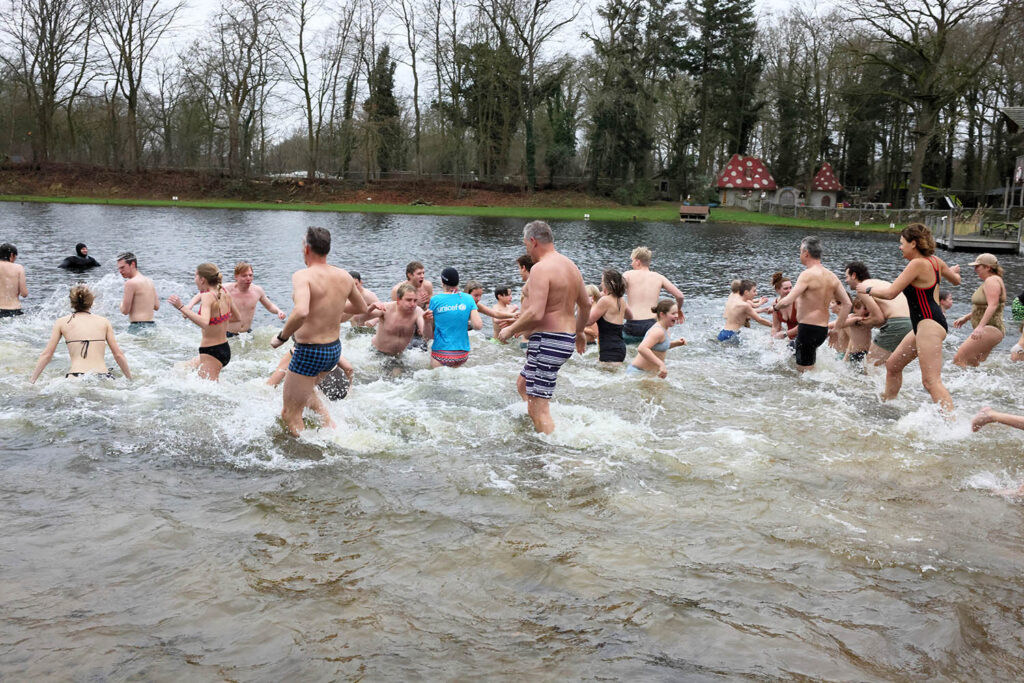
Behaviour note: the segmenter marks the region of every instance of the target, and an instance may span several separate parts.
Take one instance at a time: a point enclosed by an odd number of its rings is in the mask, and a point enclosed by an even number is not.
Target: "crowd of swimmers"
[[[301,244],[305,268],[292,275],[292,311],[286,315],[253,280],[253,266],[243,262],[235,266],[233,283],[224,284],[219,269],[210,262],[195,268],[196,295],[187,303],[175,294],[165,300],[202,331],[197,355],[190,363],[201,377],[215,381],[232,356],[228,338],[250,331],[258,303],[286,323],[270,344],[276,348],[291,339],[295,343],[268,381],[283,386],[282,418],[293,435],[303,430],[303,409],[312,408],[326,426],[334,425],[316,390],[352,380],[353,366],[341,355],[340,324],[349,320],[354,331],[371,333],[374,353],[397,361],[408,348],[428,349],[431,367],[459,367],[469,359],[469,329],[482,329],[481,313],[494,319],[494,341],[504,344],[518,337],[527,357],[516,383],[537,431],[549,433],[554,429],[549,407],[560,367],[574,354],[597,342],[599,364],[613,368],[626,362],[628,342],[639,345],[626,373],[667,377],[666,352],[687,342],[671,338],[671,327],[684,321],[682,290],[651,268],[651,251],[642,246],[632,251],[630,271],[604,270],[600,286],[586,285],[575,263],[556,250],[550,225],[536,220],[523,228],[524,254],[516,260],[523,283],[520,305],[513,305],[509,287],[496,288],[494,307],[482,303],[483,286],[473,281],[460,288],[459,271],[449,266],[440,272],[441,291],[436,292],[419,261],[407,265],[406,279],[393,287],[386,303],[364,286],[359,274],[327,264],[332,239],[326,228],[309,227]],[[855,260],[845,266],[845,284],[822,264],[822,244],[815,236],[800,243],[799,259],[804,268],[795,283],[778,271],[770,278],[777,298],[759,297],[754,279],[736,279],[725,305],[718,342],[736,345],[751,322],[770,327],[772,337],[790,343],[800,372],[814,368],[819,347],[827,341],[845,358],[866,368],[885,366],[884,400],[893,399],[901,389],[904,367],[917,358],[924,388],[948,415],[954,403],[942,380],[942,345],[950,327],[945,316],[953,298],[938,287],[942,279],[959,286],[960,270],[935,255],[935,242],[927,227],[913,223],[902,230],[898,245],[907,266],[892,282],[872,278],[867,264]],[[37,380],[63,337],[72,362],[68,375],[109,374],[103,355],[108,347],[126,378],[132,375],[108,320],[90,313],[94,295],[82,284],[71,288],[72,314],[58,319],[30,381]],[[958,328],[970,322],[973,330],[957,350],[952,362],[963,367],[982,364],[1006,333],[1003,311],[1008,299],[1001,265],[993,254],[980,254],[971,264],[981,284],[971,297],[971,312],[951,323]],[[136,257],[128,251],[117,256],[117,269],[126,282],[119,310],[129,318],[129,332],[142,333],[152,326],[161,303],[152,281],[140,273]],[[21,315],[21,299],[28,295],[24,269],[16,263],[17,249],[9,243],[0,245],[0,318]],[[975,430],[993,421],[1020,427],[1019,419],[984,408],[972,421]],[[83,269],[98,266],[83,243],[60,267]],[[1024,292],[1012,301],[1013,319],[1024,322]],[[1012,360],[1024,360],[1024,333],[1011,351]]]

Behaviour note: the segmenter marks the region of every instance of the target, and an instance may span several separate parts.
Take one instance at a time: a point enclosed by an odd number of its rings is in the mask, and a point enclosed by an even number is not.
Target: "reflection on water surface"
[[[233,342],[234,356],[217,386],[174,368],[195,353],[199,332],[167,308],[153,337],[130,337],[117,309],[123,284],[113,268],[117,251],[132,249],[162,295],[191,293],[194,265],[210,259],[226,271],[245,258],[272,299],[286,305],[306,224],[324,224],[334,235],[333,263],[360,270],[368,287],[384,295],[416,258],[434,279],[447,264],[488,286],[516,284],[521,220],[2,205],[5,238],[17,243],[30,278],[29,316],[0,326],[0,508],[4,522],[0,672],[11,676],[239,679],[312,678],[620,678],[678,680],[752,677],[875,680],[899,678],[1010,679],[1024,675],[1022,505],[990,493],[1023,480],[1024,433],[996,427],[971,436],[968,419],[984,403],[1024,413],[1017,368],[1007,361],[1009,338],[982,369],[944,373],[960,413],[951,425],[936,416],[912,364],[899,401],[879,404],[880,377],[857,375],[824,352],[819,373],[799,378],[787,353],[756,328],[738,350],[713,343],[731,278],[754,277],[766,294],[771,271],[798,274],[799,231],[735,226],[574,223],[555,225],[557,243],[595,283],[606,266],[627,267],[631,247],[645,243],[655,251],[655,265],[687,293],[686,348],[670,351],[668,381],[636,380],[598,369],[594,349],[561,372],[554,410],[557,434],[537,437],[514,390],[521,352],[476,338],[469,367],[430,371],[425,355],[410,355],[404,375],[383,380],[364,335],[342,339],[358,377],[350,398],[331,407],[340,428],[290,440],[276,422],[281,397],[262,383],[279,356],[268,346],[278,321],[258,311],[253,335]],[[65,382],[63,348],[35,387],[26,383],[54,318],[66,311],[66,287],[78,277],[55,268],[80,240],[105,266],[85,276],[99,296],[95,311],[112,318],[137,380]],[[825,233],[826,264],[838,271],[846,260],[865,259],[878,277],[893,277],[903,266],[893,236]],[[1004,258],[1010,291],[1024,284],[1021,258]],[[953,313],[961,316],[976,282],[967,273]],[[955,331],[947,342],[947,360],[967,331]]]

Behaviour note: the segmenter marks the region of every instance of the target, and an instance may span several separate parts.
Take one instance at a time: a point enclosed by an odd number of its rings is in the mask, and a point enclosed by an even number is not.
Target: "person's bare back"
[[[651,310],[658,302],[661,297],[662,290],[666,291],[674,298],[681,314],[684,298],[682,292],[664,276],[649,269],[652,256],[651,251],[645,247],[638,247],[631,253],[631,261],[632,269],[622,274],[626,287],[626,298],[629,306],[634,315],[634,320],[647,320],[655,317]]]
[[[21,310],[20,298],[28,296],[25,272],[23,266],[3,259],[0,263],[0,310]]]
[[[909,318],[909,307],[904,293],[899,293],[895,298],[888,300],[879,298],[874,300],[878,305],[882,312],[886,320],[893,318]],[[892,283],[876,278],[871,278],[863,281],[865,285],[876,288],[889,287]]]
[[[339,338],[339,328],[347,305],[354,294],[361,297],[355,289],[353,280],[345,270],[325,263],[317,263],[295,273],[292,278],[295,303],[299,306],[300,298],[308,296],[308,313],[299,328],[295,331],[294,336],[298,343],[309,344],[323,344],[335,341]]]
[[[121,312],[129,316],[130,322],[145,322],[154,320],[154,313],[159,307],[159,301],[155,287],[151,279],[137,272],[133,277],[126,281],[124,297]]]

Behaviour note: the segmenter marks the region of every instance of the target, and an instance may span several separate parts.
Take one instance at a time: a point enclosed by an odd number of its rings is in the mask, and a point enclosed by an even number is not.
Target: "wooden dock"
[[[680,221],[690,223],[703,223],[707,221],[710,211],[710,207],[706,206],[679,205]]]
[[[952,217],[938,216],[928,216],[924,221],[934,235],[937,246],[951,251],[1024,254],[1024,221],[1014,223],[1002,221],[984,221],[975,226],[977,230],[970,232],[962,232],[962,226],[958,229]]]

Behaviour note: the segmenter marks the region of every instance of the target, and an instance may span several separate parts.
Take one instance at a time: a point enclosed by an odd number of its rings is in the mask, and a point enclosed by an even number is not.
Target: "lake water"
[[[163,297],[192,295],[194,266],[209,259],[227,271],[246,258],[272,299],[287,309],[305,225],[324,225],[333,233],[332,263],[362,272],[367,287],[384,295],[416,258],[434,281],[448,264],[488,286],[519,285],[514,258],[522,252],[520,220],[0,204],[0,241],[14,241],[29,277],[28,316],[0,324],[0,677],[15,679],[273,680],[628,679],[1020,680],[1024,666],[1024,505],[992,492],[1024,480],[1024,433],[996,425],[972,436],[969,418],[984,403],[1024,413],[1020,366],[1008,361],[1012,332],[982,368],[963,371],[948,363],[967,331],[953,331],[946,343],[945,379],[958,408],[955,421],[946,424],[929,401],[913,363],[897,401],[880,404],[881,376],[855,374],[823,348],[818,372],[799,377],[785,348],[754,328],[739,349],[713,343],[731,279],[752,276],[767,295],[773,270],[798,275],[799,230],[713,225],[557,223],[556,244],[596,283],[604,267],[626,268],[634,245],[652,247],[656,266],[687,293],[686,347],[668,352],[668,380],[636,379],[598,369],[594,348],[562,369],[553,409],[557,432],[537,436],[514,389],[522,351],[475,338],[469,365],[431,372],[425,354],[410,353],[404,376],[383,379],[363,335],[343,335],[344,352],[358,370],[349,398],[330,407],[339,427],[288,439],[277,420],[281,393],[263,385],[280,354],[268,346],[280,323],[260,308],[251,337],[233,341],[233,359],[215,385],[175,368],[195,353],[200,331],[165,305],[151,338],[126,335],[114,255],[130,248]],[[67,382],[64,346],[35,386],[27,382],[55,317],[68,313],[67,286],[79,278],[55,268],[81,239],[104,266],[83,277],[99,295],[94,311],[112,319],[136,380]],[[823,233],[828,267],[865,259],[878,277],[892,278],[903,266],[894,235]],[[1024,284],[1024,261],[1004,257],[1011,296]],[[966,267],[953,314],[962,315],[977,281]]]

